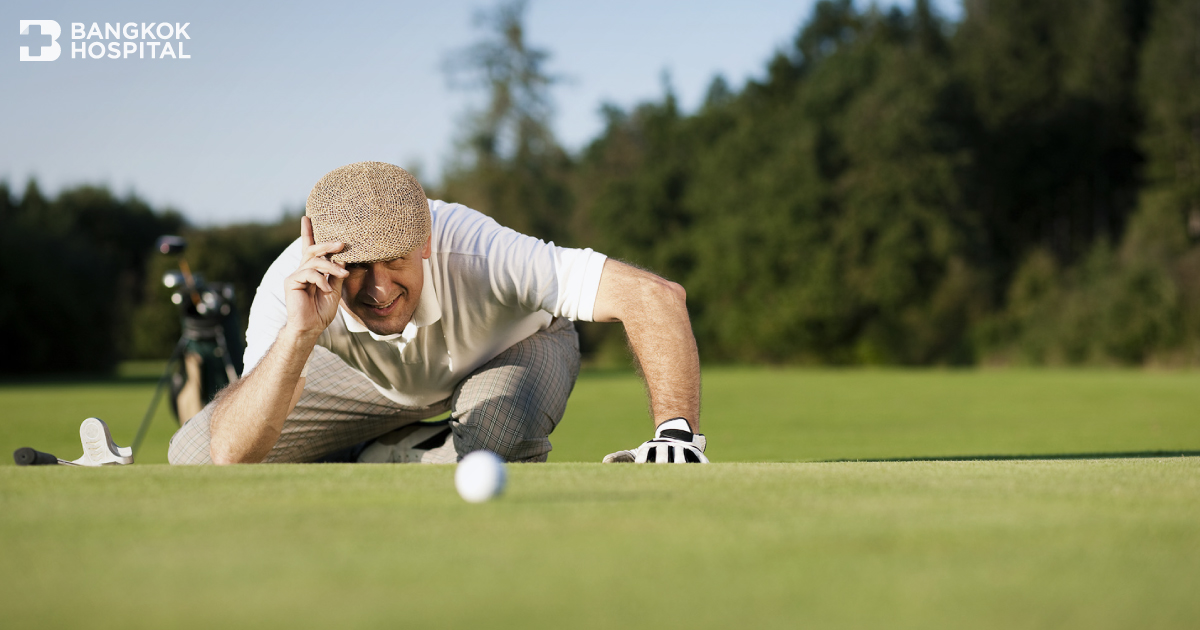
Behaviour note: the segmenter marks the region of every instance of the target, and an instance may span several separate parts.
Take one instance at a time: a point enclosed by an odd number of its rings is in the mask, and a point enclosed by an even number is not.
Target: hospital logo
[[[84,23],[70,23],[70,59],[98,60],[103,59],[190,59],[191,55],[185,52],[185,46],[191,39],[187,30],[191,23],[168,22],[130,23],[93,23],[89,25]],[[64,49],[59,41],[63,33],[59,23],[53,20],[20,20],[20,34],[25,45],[20,46],[20,61],[53,61],[59,59]]]
[[[20,61],[53,61],[59,58],[62,49],[58,42],[58,38],[61,34],[61,29],[58,23],[52,20],[20,20],[20,35],[31,35],[31,27],[40,29],[41,39],[50,36],[50,45],[20,46]],[[37,54],[31,54],[31,48],[37,52]]]

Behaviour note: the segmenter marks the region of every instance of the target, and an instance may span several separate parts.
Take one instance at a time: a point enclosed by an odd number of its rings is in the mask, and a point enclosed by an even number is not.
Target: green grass
[[[705,467],[604,466],[590,463],[609,451],[638,444],[649,430],[640,385],[630,374],[593,373],[581,378],[554,446],[551,465],[511,466],[509,493],[485,505],[464,504],[453,492],[453,467],[339,465],[190,468],[144,465],[164,461],[170,421],[159,416],[137,466],[100,469],[0,467],[0,621],[1,626],[184,627],[766,627],[1190,628],[1200,612],[1200,375],[1191,373],[1023,371],[983,372],[724,369],[705,374],[705,427],[717,465]],[[79,421],[92,414],[110,421],[119,444],[129,443],[154,383],[128,379],[104,383],[29,383],[0,385],[0,444],[9,450],[27,444],[77,457]],[[837,461],[970,457],[993,456],[979,461]]]
[[[711,436],[709,454],[717,461],[797,461],[993,455],[1042,455],[1200,450],[1200,372],[1159,373],[1126,371],[943,371],[746,369],[707,370],[704,381],[703,431]],[[628,374],[584,377],[571,399],[551,457],[556,461],[596,461],[611,450],[629,447],[629,437],[646,433],[646,405],[640,382]]]

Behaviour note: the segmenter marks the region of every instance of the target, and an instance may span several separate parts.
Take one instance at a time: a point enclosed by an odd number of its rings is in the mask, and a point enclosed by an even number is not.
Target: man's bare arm
[[[623,323],[630,345],[643,373],[650,399],[651,412],[656,426],[669,419],[680,417],[686,418],[695,433],[699,431],[700,393],[700,368],[697,348],[686,306],[686,295],[683,287],[647,271],[610,259],[605,262],[594,309],[594,321],[619,321]]]
[[[300,376],[315,343],[299,339],[284,329],[271,348],[258,365],[249,375],[222,391],[217,399],[211,419],[211,455],[214,463],[221,464],[261,462],[274,446],[281,434],[284,422],[294,408],[303,390],[305,378]]]
[[[347,274],[343,265],[330,261],[327,256],[342,249],[343,243],[314,244],[310,220],[305,216],[301,219],[303,252],[299,268],[285,280],[285,298],[287,306],[287,321],[269,351],[248,376],[223,392],[216,402],[212,416],[210,450],[214,463],[221,464],[258,462],[263,460],[274,446],[282,432],[284,422],[298,400],[304,385],[301,374],[317,340],[336,314],[343,280]]]

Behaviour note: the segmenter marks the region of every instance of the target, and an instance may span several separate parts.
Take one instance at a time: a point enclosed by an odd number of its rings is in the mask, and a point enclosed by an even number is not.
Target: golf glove
[[[704,435],[692,433],[690,426],[684,418],[675,418],[658,425],[654,438],[644,443],[636,449],[619,451],[604,457],[603,463],[710,463],[705,455],[706,439]]]

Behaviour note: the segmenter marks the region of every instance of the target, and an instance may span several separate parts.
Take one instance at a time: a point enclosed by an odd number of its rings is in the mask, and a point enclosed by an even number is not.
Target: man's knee
[[[486,450],[494,452],[507,462],[545,462],[552,448],[549,436],[561,418],[561,414],[552,415],[528,397],[504,395],[476,402],[472,407],[456,415],[451,424],[454,433],[455,447],[460,458],[475,450]]]
[[[562,418],[579,369],[579,355],[577,337],[572,326],[564,320],[506,350],[472,374],[459,385],[453,398],[455,444],[459,455],[483,449],[495,452],[507,461],[546,461],[551,445],[548,437]]]

